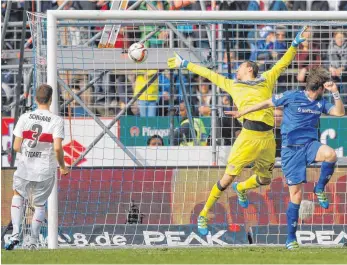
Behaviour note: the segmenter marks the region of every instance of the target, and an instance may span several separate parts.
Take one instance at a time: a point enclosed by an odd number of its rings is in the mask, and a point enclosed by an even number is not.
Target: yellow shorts
[[[272,131],[262,132],[254,131],[243,128],[240,134],[232,147],[231,152],[229,156],[227,165],[225,173],[229,175],[239,176],[241,172],[244,167],[254,162],[253,171],[257,176],[271,178],[275,160],[276,145],[273,132]]]

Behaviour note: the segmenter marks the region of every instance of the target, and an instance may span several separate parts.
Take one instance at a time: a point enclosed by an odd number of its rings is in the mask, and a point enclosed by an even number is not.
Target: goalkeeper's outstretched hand
[[[175,57],[172,57],[168,59],[167,63],[169,68],[171,69],[178,68],[183,67],[181,68],[186,68],[189,62],[183,59],[179,54],[175,53]]]
[[[292,43],[292,46],[297,48],[302,42],[306,41],[306,38],[305,38],[301,35],[306,31],[308,27],[306,26],[304,26],[296,36]]]

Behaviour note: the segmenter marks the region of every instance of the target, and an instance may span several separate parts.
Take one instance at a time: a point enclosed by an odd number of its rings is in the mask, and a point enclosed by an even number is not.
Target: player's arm
[[[206,78],[219,87],[230,94],[231,93],[230,88],[230,86],[233,82],[233,80],[229,79],[222,75],[208,69],[208,68],[195,64],[183,59],[181,56],[176,53],[175,52],[175,57],[169,58],[168,60],[168,64],[169,68],[173,69],[174,68],[185,68],[194,73],[205,78]]]
[[[18,153],[21,153],[21,149],[23,138],[19,137],[16,136],[13,144],[13,150]]]
[[[230,115],[236,118],[239,118],[249,113],[264,109],[270,108],[275,106],[271,98],[267,100],[252,106],[242,111],[227,111],[223,112],[227,115]]]
[[[295,57],[297,50],[298,46],[303,42],[306,40],[302,35],[306,30],[307,28],[305,25],[300,31],[295,38],[292,43],[291,46],[277,63],[268,71],[264,73],[263,74],[263,75],[269,83],[269,87],[273,88],[277,80],[283,71],[287,70],[286,69],[291,63]]]
[[[18,120],[14,129],[13,133],[15,137],[13,144],[13,150],[18,153],[21,153],[21,148],[23,140],[23,135],[24,125],[25,123],[23,119],[23,116],[20,116]]]
[[[268,108],[274,107],[285,106],[289,104],[293,101],[295,91],[288,91],[282,94],[274,95],[269,99],[257,104],[250,107],[244,110],[240,111],[229,111],[223,112],[227,115],[230,115],[236,118],[240,118],[240,117],[249,113]]]
[[[60,172],[63,176],[64,175],[68,174],[68,170],[65,165],[64,157],[64,153],[63,149],[62,144],[63,139],[61,138],[56,138],[52,141],[54,141],[54,150],[56,157],[57,160],[60,168]]]
[[[332,93],[334,100],[334,105],[330,104],[326,106],[325,107],[326,110],[325,111],[326,113],[332,116],[344,116],[345,114],[345,109],[341,98],[337,87],[335,83],[333,82],[326,82],[324,85],[325,88]]]
[[[64,137],[64,123],[63,119],[59,119],[61,120],[58,122],[54,128],[53,135],[53,147],[55,154],[56,158],[60,168],[60,172],[62,175],[66,175],[69,172],[65,165],[64,157],[64,153],[62,144]]]

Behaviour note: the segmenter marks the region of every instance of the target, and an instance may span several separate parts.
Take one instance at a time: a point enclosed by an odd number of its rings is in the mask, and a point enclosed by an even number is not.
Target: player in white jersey
[[[36,96],[36,100],[38,108],[34,111],[21,115],[16,125],[13,133],[15,137],[13,148],[18,154],[18,164],[13,179],[13,188],[14,194],[12,199],[11,212],[11,216],[13,228],[13,232],[9,242],[5,245],[5,249],[12,250],[19,242],[19,230],[23,217],[23,207],[24,199],[28,199],[31,195],[33,205],[35,210],[31,225],[31,235],[29,248],[36,249],[38,241],[41,225],[45,218],[45,204],[51,192],[54,185],[57,166],[56,160],[60,167],[60,173],[64,175],[69,174],[64,162],[64,154],[62,146],[62,142],[64,138],[64,122],[62,118],[50,112],[49,107],[52,101],[52,96],[53,90],[49,85],[43,84],[37,89]]]

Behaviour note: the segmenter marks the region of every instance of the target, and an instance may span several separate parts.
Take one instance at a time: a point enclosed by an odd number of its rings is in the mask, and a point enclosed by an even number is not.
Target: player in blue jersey
[[[330,81],[330,75],[324,68],[319,67],[311,70],[307,78],[306,90],[302,91],[288,91],[282,94],[276,95],[269,99],[240,112],[234,111],[230,111],[225,113],[238,118],[248,113],[267,108],[283,106],[283,119],[281,127],[282,143],[281,157],[282,159],[282,169],[289,187],[290,197],[290,201],[287,211],[287,221],[288,235],[286,243],[286,248],[291,249],[298,248],[299,246],[295,235],[299,216],[299,210],[302,199],[302,183],[306,183],[306,166],[314,162],[322,162],[321,169],[321,173],[313,192],[317,196],[320,206],[326,209],[329,207],[329,202],[324,190],[325,187],[333,173],[337,158],[335,151],[329,146],[321,144],[318,140],[318,129],[319,119],[322,113],[334,116],[343,116],[345,113],[344,106],[335,83]],[[334,105],[328,102],[322,97],[324,93],[325,89],[331,92],[334,99]]]

